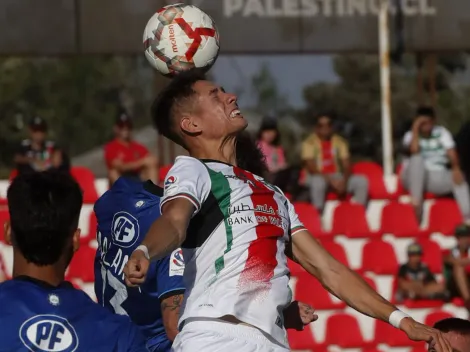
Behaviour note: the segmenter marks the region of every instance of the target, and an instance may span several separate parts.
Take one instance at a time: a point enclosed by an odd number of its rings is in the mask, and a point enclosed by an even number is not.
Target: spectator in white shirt
[[[405,152],[409,157],[404,163],[404,167],[401,177],[404,186],[409,192],[419,220],[421,219],[423,198],[423,194],[427,191],[440,196],[452,193],[453,194],[467,223],[470,219],[470,198],[469,189],[459,165],[458,157],[452,135],[445,127],[436,124],[435,114],[433,108],[422,107],[417,110],[416,117],[410,131],[405,134],[403,141]]]

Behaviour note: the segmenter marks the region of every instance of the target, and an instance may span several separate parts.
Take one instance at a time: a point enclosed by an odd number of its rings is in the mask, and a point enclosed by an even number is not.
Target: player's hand
[[[429,349],[436,352],[452,352],[453,350],[448,341],[444,338],[443,333],[438,330],[427,326],[417,322],[410,318],[406,318],[401,321],[400,325],[400,329],[405,332],[410,339],[414,341],[426,341],[429,345]]]
[[[139,286],[145,282],[146,277],[150,263],[146,257],[143,251],[139,250],[135,250],[132,254],[125,266],[124,270],[125,278],[126,285],[130,287],[135,287]]]
[[[413,132],[418,133],[419,133],[420,128],[423,123],[426,122],[427,118],[425,117],[418,117],[413,123],[412,128]]]
[[[302,331],[306,325],[310,324],[318,319],[318,315],[316,315],[314,309],[309,305],[303,302],[293,301],[288,307],[284,309],[283,313],[284,317],[284,325],[286,329],[294,329],[298,331]]]

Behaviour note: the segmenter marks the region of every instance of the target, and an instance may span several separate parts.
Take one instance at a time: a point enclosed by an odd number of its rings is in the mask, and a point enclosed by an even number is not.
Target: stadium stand
[[[386,188],[381,168],[372,164],[362,163],[353,170],[368,176],[371,186],[371,199],[367,209],[352,203],[330,200],[322,218],[310,203],[294,203],[295,208],[305,225],[338,260],[357,269],[369,284],[388,299],[393,298],[394,280],[398,267],[404,258],[402,254],[408,243],[416,240],[423,246],[424,260],[440,280],[442,250],[453,246],[456,240],[450,235],[461,218],[454,201],[449,199],[435,199],[428,195],[425,206],[430,210],[425,212],[422,226],[416,222],[411,206],[406,203],[407,197],[396,197],[393,189],[401,190],[395,176],[393,188]],[[301,267],[289,260],[288,264],[291,271],[291,286],[294,298],[313,304],[320,319],[300,332],[290,330],[288,335],[292,350],[297,351],[336,352],[351,348],[359,352],[426,352],[424,345],[416,344],[408,340],[404,334],[384,323],[377,322],[350,309],[331,295]],[[96,246],[95,235],[96,221],[92,209],[94,200],[105,191],[107,180],[95,180],[91,172],[83,168],[74,168],[74,173],[85,191],[86,199],[81,215],[80,224],[83,234],[82,245],[70,266],[66,276],[74,285],[81,288],[93,297],[93,264]],[[458,298],[449,303],[438,301],[405,301],[398,306],[420,321],[430,324],[444,317],[453,316],[467,319],[467,313]],[[11,248],[3,242],[3,225],[0,234],[0,253],[6,262],[12,260]],[[5,196],[9,180],[0,181],[0,196]],[[8,217],[8,211],[0,208],[0,226]],[[171,165],[159,169],[162,180]],[[11,275],[11,263],[6,263],[8,275]]]

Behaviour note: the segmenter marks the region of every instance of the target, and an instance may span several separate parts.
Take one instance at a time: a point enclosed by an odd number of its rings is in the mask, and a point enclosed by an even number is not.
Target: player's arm
[[[166,334],[169,340],[173,341],[178,333],[178,327],[179,313],[180,309],[183,299],[183,293],[178,294],[173,294],[164,298],[161,302],[161,308],[162,316]]]

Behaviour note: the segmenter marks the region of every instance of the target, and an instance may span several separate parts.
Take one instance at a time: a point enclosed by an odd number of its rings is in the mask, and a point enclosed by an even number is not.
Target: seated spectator
[[[133,125],[130,116],[125,113],[120,113],[117,117],[114,129],[115,136],[114,140],[105,145],[104,152],[108,170],[108,178],[111,185],[121,176],[143,180],[150,180],[155,183],[158,183],[158,163],[156,157],[150,154],[147,148],[143,145],[137,142],[132,139],[132,129]]]
[[[444,195],[453,193],[466,222],[470,221],[470,195],[468,185],[460,168],[458,156],[456,152],[454,140],[450,132],[444,127],[436,124],[435,112],[432,108],[423,107],[418,109],[411,130],[404,135],[403,143],[406,155],[410,158],[404,161],[404,167],[401,176],[404,187],[409,191],[419,221],[422,215],[423,193],[427,191],[437,195]]]
[[[463,299],[468,310],[470,311],[470,226],[464,224],[457,227],[455,231],[455,236],[457,240],[457,246],[453,249],[449,250],[444,256],[444,276],[447,288],[452,298],[459,297]]]
[[[421,245],[413,243],[407,247],[408,262],[400,266],[398,273],[398,279],[397,302],[407,298],[412,299],[430,299],[445,298],[445,288],[443,284],[438,283],[426,264],[422,260],[423,251]]]
[[[348,143],[341,137],[334,133],[332,118],[328,115],[321,115],[316,121],[314,132],[303,142],[301,159],[307,172],[306,184],[310,191],[310,197],[312,202],[317,209],[322,211],[324,207],[326,195],[328,191],[332,191],[342,197],[348,193],[352,193],[355,201],[361,204],[366,205],[368,198],[368,182],[367,178],[361,175],[352,175],[349,148]]]
[[[31,121],[29,125],[29,130],[30,138],[22,141],[19,149],[15,155],[14,160],[18,173],[22,174],[27,172],[44,171],[51,169],[68,169],[68,165],[64,161],[63,154],[54,141],[47,140],[47,123],[43,118],[36,116]]]
[[[297,171],[297,178],[293,179],[295,172],[294,168],[289,167],[285,158],[284,149],[281,145],[281,138],[277,123],[274,119],[264,119],[258,132],[257,139],[257,143],[265,158],[268,171],[267,175],[263,175],[269,182],[277,186],[282,190],[286,192],[289,191],[293,183],[297,183],[298,175]]]
[[[446,318],[435,323],[433,327],[443,333],[443,337],[450,343],[450,346],[454,352],[470,352],[470,321],[468,320],[457,318]],[[429,352],[435,352],[435,349],[429,345]]]

